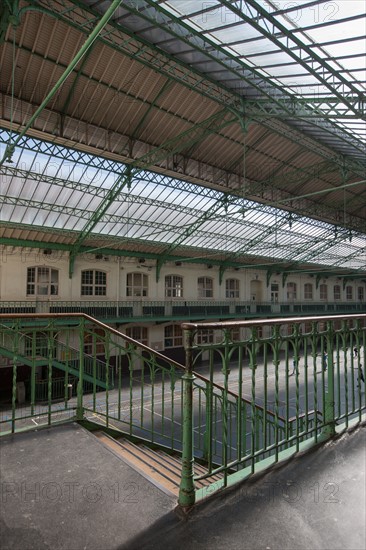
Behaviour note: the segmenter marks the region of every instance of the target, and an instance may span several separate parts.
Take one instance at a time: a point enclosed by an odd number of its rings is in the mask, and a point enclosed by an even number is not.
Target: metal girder
[[[93,196],[104,198],[108,192],[108,189],[99,186],[95,186],[88,184],[81,183],[80,181],[75,181],[48,175],[43,173],[39,173],[28,170],[22,170],[22,169],[4,165],[0,167],[0,175],[11,177],[16,177],[24,180],[28,180],[40,183],[42,182],[61,187],[87,193]]]
[[[8,143],[3,157],[0,161],[0,166],[6,161],[11,162],[15,146],[26,133],[57,91],[62,85],[79,62],[86,53],[113,15],[123,0],[113,0],[111,4],[105,13],[98,22],[83,45],[68,66],[64,72],[28,121],[22,131],[12,143]]]
[[[342,103],[341,100],[330,97],[326,97],[321,99],[313,98],[304,99],[299,97],[293,98],[290,97],[285,99],[278,99],[275,103],[268,99],[246,100],[246,111],[252,118],[266,118],[271,117],[280,118],[285,113],[289,115],[303,119],[310,118],[308,119],[321,118],[325,119],[346,120],[358,119],[361,118],[354,113],[351,114],[349,108]],[[366,103],[360,103],[360,110],[363,116],[365,116],[366,110]]]
[[[296,34],[290,32],[288,28],[284,25],[272,15],[263,7],[254,0],[245,0],[245,8],[251,7],[257,11],[255,15],[249,16],[239,7],[235,4],[226,0],[220,0],[220,4],[224,6],[238,17],[250,25],[272,42],[311,74],[332,93],[334,97],[338,98],[339,102],[344,104],[360,119],[366,120],[365,103],[366,99],[364,95],[326,61],[317,54],[312,47],[314,43],[310,46],[301,41]],[[286,36],[286,46],[280,39]],[[322,76],[326,71],[330,75],[326,78]],[[307,37],[308,42],[311,40]]]
[[[364,223],[362,219],[351,215],[347,212],[345,217],[343,205],[342,210],[325,205],[322,201],[317,201],[309,199],[301,199],[301,205],[297,200],[297,196],[281,189],[273,183],[271,177],[260,182],[256,182],[246,179],[247,187],[246,191],[248,200],[259,201],[272,207],[294,208],[291,204],[291,198],[296,206],[296,211],[305,216],[328,219],[330,223],[339,224],[340,218],[346,226],[359,231],[364,231]],[[119,162],[97,156],[73,149],[66,149],[60,145],[33,138],[22,137],[17,146],[24,150],[61,159],[68,163],[73,163],[112,173],[118,174],[125,165]],[[311,166],[307,169],[297,169],[290,166],[286,173],[286,183],[303,181],[304,175],[309,172],[312,177],[322,173],[326,166],[321,163]],[[344,166],[351,172],[366,176],[366,168],[361,169],[357,164],[345,162]],[[197,185],[179,179],[179,187],[189,192],[196,193]],[[166,178],[166,176],[151,172],[141,172],[141,177],[149,180]],[[210,193],[211,198],[219,198],[221,192],[227,192],[228,188],[226,185],[221,191],[205,188],[205,194]],[[0,137],[6,142],[10,135],[8,131],[0,131]],[[233,195],[242,196],[236,189],[229,190]],[[281,183],[281,179],[278,175],[274,182]],[[175,186],[177,181],[173,177],[171,185]],[[71,172],[69,178],[73,177]]]
[[[127,166],[122,175],[118,178],[89,221],[86,225],[75,243],[73,251],[70,256],[69,276],[72,276],[74,266],[75,258],[82,243],[90,233],[120,192],[122,188],[129,184],[132,178],[137,172],[147,168],[177,151],[184,149],[187,145],[203,139],[212,133],[229,125],[234,121],[231,114],[229,119],[227,112],[219,111],[207,119],[167,141],[160,146],[153,149]]]
[[[33,200],[17,197],[11,197],[7,195],[0,195],[0,200],[2,204],[27,207],[33,208],[38,210],[42,209],[48,212],[55,212],[59,214],[65,214],[76,217],[83,220],[87,219],[92,216],[93,212],[87,212],[86,210],[73,207],[69,207],[66,205],[61,206],[56,204]]]
[[[61,137],[63,134],[63,122],[66,112],[67,114],[68,107],[72,99],[79,77],[82,75],[83,69],[90,55],[93,50],[94,42],[84,55],[77,73],[74,78],[72,85],[71,85],[66,99],[63,105],[60,110],[60,119],[61,117],[60,126],[60,131]]]
[[[364,247],[348,255],[346,259],[348,260],[351,259],[356,258],[361,255],[366,253],[366,247]],[[341,262],[337,262],[333,265],[339,266]],[[366,258],[365,261],[364,267],[366,270]]]
[[[157,262],[156,269],[156,280],[158,283],[160,274],[161,268],[164,263],[167,259],[168,255],[181,244],[190,236],[202,225],[207,221],[215,217],[219,211],[219,210],[223,208],[223,205],[230,201],[229,197],[224,197],[220,200],[217,203],[207,211],[202,214],[202,216],[187,228],[185,230],[181,231],[179,237],[172,243],[168,246],[160,256]]]
[[[279,118],[285,113],[292,116],[304,118],[316,118],[320,116],[326,118],[359,118],[359,113],[354,112],[349,106],[345,106],[341,98],[325,98],[321,101],[316,98],[314,100],[298,99],[285,92],[281,86],[274,83],[271,79],[266,77],[246,62],[230,53],[230,51],[189,25],[181,18],[176,17],[173,13],[165,9],[154,0],[145,0],[145,3],[154,8],[153,17],[149,17],[149,10],[138,10],[135,4],[126,3],[124,7],[127,11],[136,15],[173,36],[204,54],[208,58],[213,60],[237,76],[242,81],[248,83],[256,89],[261,96],[268,95],[268,100],[245,100],[246,113],[252,117],[274,116]],[[359,107],[363,115],[365,115],[365,103],[360,101]],[[276,89],[280,94],[268,93],[268,88]],[[322,108],[318,107],[322,102]],[[337,108],[340,104],[343,108]]]
[[[172,79],[209,98],[236,111],[239,116],[243,116],[242,105],[242,96],[236,93],[214,80],[200,73],[161,49],[155,48],[148,41],[137,35],[132,30],[111,22],[116,32],[107,34],[99,39],[106,44],[122,52],[130,58],[135,59],[159,72],[168,78]],[[76,7],[73,11],[65,0],[60,0],[57,6],[50,0],[29,0],[34,5],[41,6],[43,11],[49,15],[57,18],[85,33],[88,29],[95,16],[100,16],[100,13],[91,7],[81,3],[77,0],[69,0]],[[342,129],[342,136],[348,135],[355,147],[355,138]],[[117,32],[121,32],[121,37],[116,38]],[[84,23],[80,25],[80,18],[84,18]],[[128,3],[124,5],[125,9],[130,7]],[[287,116],[292,116],[290,110]],[[92,19],[87,15],[93,14]],[[194,34],[194,28],[191,33]]]
[[[236,258],[248,253],[251,249],[263,241],[267,236],[272,234],[282,227],[288,224],[288,220],[281,217],[279,222],[277,222],[264,230],[261,231],[256,238],[250,240],[246,245],[241,247],[235,252],[229,255],[229,257],[222,264],[220,270],[220,285],[221,283],[224,272]]]
[[[289,202],[293,202],[293,201],[320,195],[327,194],[332,192],[352,188],[350,187],[355,187],[366,184],[366,179],[361,181],[353,182],[345,184],[345,183],[324,189],[315,191],[313,192],[302,195],[298,195],[295,200],[294,198],[278,200],[278,204],[279,205]]]
[[[125,5],[125,9],[148,21],[153,25],[161,28],[164,32],[168,31],[176,38],[188,44],[232,73],[241,81],[248,83],[257,90],[260,96],[267,95],[268,99],[264,100],[245,100],[245,114],[252,119],[259,119],[271,117],[293,117],[303,119],[312,119],[312,123],[333,133],[332,127],[324,123],[325,119],[357,118],[359,117],[348,108],[340,108],[336,106],[343,102],[326,97],[320,110],[317,99],[312,102],[302,98],[298,99],[284,90],[283,86],[277,85],[270,79],[265,77],[252,66],[230,53],[229,49],[221,47],[217,42],[209,39],[206,35],[201,33],[193,27],[188,25],[181,19],[176,17],[169,11],[165,10],[153,0],[144,1],[155,9],[153,18],[145,14],[149,11],[138,10],[133,6]],[[364,145],[349,131],[344,128],[337,127],[336,133],[341,140],[347,134],[347,142],[351,141],[355,147],[359,147],[364,153]],[[156,16],[156,12],[165,17],[161,23]],[[360,102],[361,108],[365,113],[365,102]],[[328,111],[323,108],[327,105]],[[249,79],[247,72],[251,75]],[[320,116],[323,122],[319,120]]]
[[[18,15],[19,11],[19,0],[3,0],[0,5],[0,44],[4,42],[8,27],[10,26],[16,27],[19,23],[19,19]]]
[[[71,279],[74,269],[74,265],[77,254],[78,255],[81,245],[96,225],[102,218],[116,197],[124,187],[130,183],[131,179],[131,168],[127,166],[102,201],[98,208],[92,215],[79,235],[73,246],[73,249],[70,254],[69,265],[69,276]]]
[[[136,125],[131,134],[130,139],[134,140],[138,138],[140,131],[145,121],[153,109],[156,105],[158,100],[170,89],[173,83],[171,80],[167,80],[157,94],[153,100],[149,105],[147,110]]]

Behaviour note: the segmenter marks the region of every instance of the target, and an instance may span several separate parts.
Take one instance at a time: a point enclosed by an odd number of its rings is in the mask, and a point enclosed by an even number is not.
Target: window
[[[84,342],[84,353],[91,356],[98,355],[105,355],[105,330],[98,328],[94,328],[90,333],[85,335]]]
[[[347,286],[346,289],[346,299],[349,300],[353,300],[353,287],[351,286]]]
[[[212,278],[204,277],[199,277],[198,280],[198,297],[201,298],[212,298],[213,296],[213,280]]]
[[[126,295],[130,297],[144,297],[148,296],[148,275],[141,273],[128,273],[127,276],[127,280]]]
[[[196,336],[196,342],[198,345],[203,344],[210,344],[214,342],[214,331],[210,329],[201,329],[203,330],[198,330]]]
[[[45,296],[58,295],[58,285],[59,277],[58,270],[52,269],[48,267],[31,267],[27,269],[27,287],[26,292],[28,296]]]
[[[323,300],[327,300],[328,296],[327,289],[327,285],[325,284],[320,284],[319,288],[320,292],[320,299]]]
[[[334,285],[334,300],[340,300],[341,298],[341,289],[340,285]]]
[[[239,280],[235,279],[227,279],[226,282],[226,298],[239,298]]]
[[[271,301],[272,303],[276,303],[278,302],[279,294],[279,284],[277,283],[271,283]]]
[[[292,282],[288,282],[290,283],[287,283],[287,299],[291,301],[291,300],[295,300],[297,297],[297,288],[296,283]]]
[[[164,344],[165,348],[174,347],[183,347],[183,339],[182,330],[179,325],[170,325],[165,327],[164,332]]]
[[[146,327],[142,327],[136,326],[137,327],[132,327],[126,328],[126,335],[141,343],[145,345],[148,345],[148,330]]]
[[[364,288],[362,287],[358,287],[358,299],[359,301],[363,301],[364,299]]]
[[[48,358],[52,350],[53,355],[55,355],[55,340],[50,337],[48,338],[47,334],[40,332],[34,333],[29,333],[24,336],[24,352],[26,357],[39,357]]]
[[[236,341],[240,341],[241,337],[240,330],[240,328],[234,328],[230,329],[230,337],[231,341],[235,342]]]
[[[106,296],[106,273],[102,271],[92,270],[86,270],[81,272],[81,296]]]
[[[169,275],[165,277],[165,297],[182,298],[183,296],[183,279],[181,276],[173,275]]]
[[[310,283],[305,283],[304,288],[304,299],[307,299],[312,300],[313,298],[313,285]]]

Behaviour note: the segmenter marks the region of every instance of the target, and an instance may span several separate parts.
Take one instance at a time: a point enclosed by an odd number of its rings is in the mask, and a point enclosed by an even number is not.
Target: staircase
[[[99,441],[121,459],[155,485],[165,492],[174,496],[178,497],[179,489],[181,479],[182,461],[180,456],[170,454],[158,449],[152,449],[143,444],[136,444],[124,438],[116,440],[102,431],[94,431],[93,433],[99,440]],[[202,488],[217,480],[221,479],[221,475],[212,475],[209,480],[203,479],[195,482],[196,488]],[[195,476],[201,476],[208,473],[208,470],[203,466],[195,462],[194,466]]]

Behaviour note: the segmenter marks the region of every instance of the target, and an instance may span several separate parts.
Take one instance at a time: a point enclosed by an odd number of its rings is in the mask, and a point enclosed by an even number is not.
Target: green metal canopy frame
[[[352,270],[356,277],[365,270],[365,222],[366,173],[364,136],[360,124],[365,121],[365,83],[354,83],[335,59],[329,61],[322,43],[316,44],[309,33],[316,25],[302,29],[290,22],[291,7],[278,11],[270,1],[268,10],[254,0],[233,3],[224,0],[199,6],[193,12],[185,4],[175,7],[173,2],[145,0],[135,4],[114,0],[103,14],[95,3],[77,0],[30,0],[22,2],[6,0],[1,9],[0,38],[4,44],[42,60],[47,56],[15,42],[15,31],[31,11],[51,17],[87,39],[68,65],[52,61],[62,74],[26,122],[15,122],[11,111],[9,132],[3,131],[5,148],[0,165],[0,174],[9,185],[2,195],[4,212],[13,207],[14,219],[1,218],[4,228],[25,226],[26,212],[32,210],[74,219],[72,242],[67,245],[70,256],[69,274],[71,278],[77,255],[96,246],[106,250],[123,247],[126,242],[144,247],[144,255],[149,254],[150,247],[158,248],[156,268],[157,279],[163,263],[184,253],[194,261],[205,258],[220,266],[220,283],[226,267],[245,265],[245,256],[277,262],[278,270],[306,270],[310,263],[322,272],[326,269]],[[132,95],[144,107],[127,134],[131,149],[138,143],[141,151],[130,155],[127,163],[94,154],[79,153],[60,144],[68,141],[64,134],[74,93],[82,78],[106,91],[113,86],[94,77],[88,66],[94,59],[96,46],[105,47],[131,62],[153,70],[163,80],[149,101]],[[275,50],[255,50],[257,55],[287,55],[289,65],[299,67],[300,77],[311,76],[324,91],[312,97],[304,93],[295,93],[262,65],[234,52],[237,42],[228,40],[234,25],[244,25],[255,34],[244,41],[252,45],[265,39]],[[213,189],[196,187],[205,178],[194,175],[168,181],[174,170],[167,165],[172,158],[197,159],[208,144],[208,137],[239,151],[229,166],[218,167],[226,174],[239,176],[239,184],[212,183]],[[161,107],[176,86],[209,100],[211,113],[204,118],[192,113],[174,115],[181,129],[167,139],[154,136],[150,143],[144,136],[145,129],[156,114],[173,117],[170,106]],[[61,125],[53,127],[53,143],[28,138],[36,130],[35,123],[71,74],[74,79],[57,115]],[[83,171],[80,177],[61,177],[47,173],[51,159],[68,160],[93,169],[107,181],[108,173],[115,178],[112,185],[85,184]],[[45,185],[72,190],[83,198],[83,207],[75,203],[66,204],[57,196],[54,202],[35,199],[24,191],[16,195],[14,181],[31,181],[39,194]],[[260,158],[275,162],[271,174],[255,178],[247,177],[245,156],[260,153]],[[203,25],[204,18],[223,8],[235,18],[235,24],[220,25],[216,28]],[[294,147],[290,156],[281,151],[281,156],[262,149],[268,140],[277,136]],[[127,239],[105,228],[117,228],[124,223],[133,224],[142,231]],[[177,225],[153,218],[163,205],[181,217]],[[157,198],[151,198],[137,186],[138,177],[148,184],[160,178]],[[126,209],[130,200],[136,208],[145,206],[146,219],[116,211],[115,204]],[[37,172],[33,167],[37,154],[50,157],[43,170]],[[334,24],[362,20],[363,14],[338,19]],[[171,203],[164,191],[170,186],[176,191]],[[300,149],[309,153],[309,160],[298,161]],[[26,170],[20,160],[35,155]],[[262,133],[247,144],[245,135],[255,136],[259,126]],[[189,193],[200,199],[186,207]],[[3,245],[16,242],[5,235],[0,241]],[[13,81],[11,94],[13,106],[17,100]],[[51,135],[48,129],[38,134],[43,139]],[[8,37],[8,26],[14,28],[14,39]],[[113,152],[106,147],[102,153],[107,157]],[[130,94],[127,90],[115,89],[118,94]],[[55,220],[55,235],[62,231]],[[148,171],[162,170],[165,176]],[[7,166],[16,157],[16,166]],[[163,39],[154,40],[159,31]],[[212,167],[216,159],[210,157]]]

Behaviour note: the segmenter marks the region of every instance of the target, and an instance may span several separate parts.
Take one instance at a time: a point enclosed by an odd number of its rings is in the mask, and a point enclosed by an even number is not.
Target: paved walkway
[[[297,458],[254,481],[246,483],[198,506],[185,521],[174,511],[176,500],[150,483],[101,444],[94,436],[74,423],[37,432],[18,434],[1,440],[1,550],[87,550],[188,549],[271,550],[363,550],[366,546],[365,472],[366,468],[365,427],[350,432],[312,452]]]

